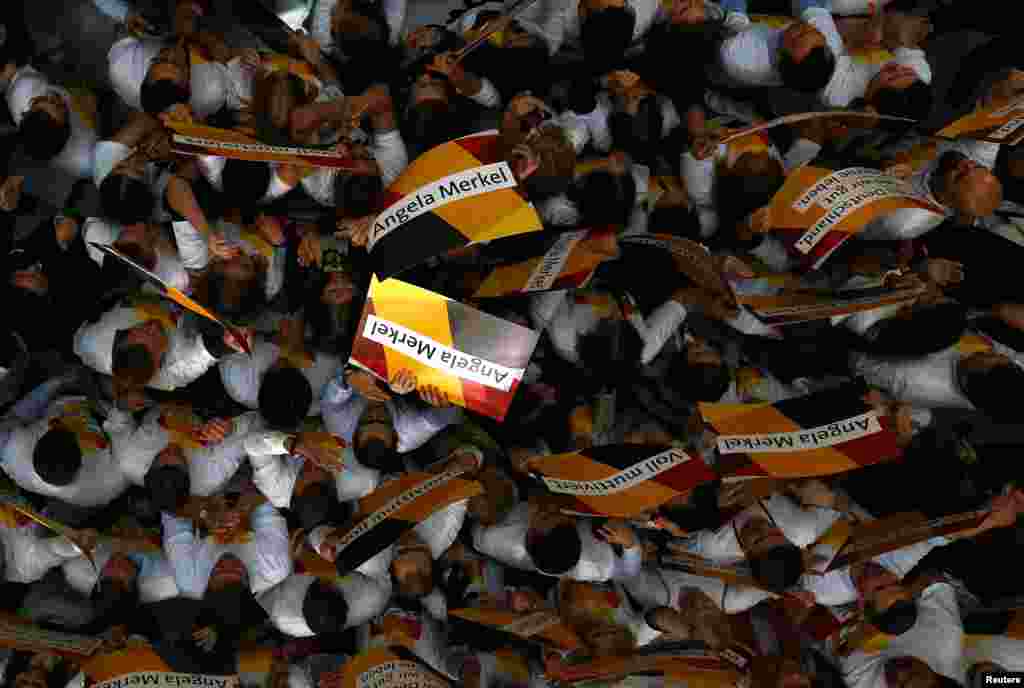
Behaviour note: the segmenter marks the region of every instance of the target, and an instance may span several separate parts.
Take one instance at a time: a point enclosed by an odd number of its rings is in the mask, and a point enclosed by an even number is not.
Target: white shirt
[[[463,409],[453,406],[445,408],[423,407],[399,398],[394,398],[385,403],[398,437],[397,452],[403,454],[418,448],[447,426],[460,423],[463,417]],[[343,368],[338,367],[335,374],[323,388],[321,403],[323,422],[328,431],[352,446],[355,430],[369,403],[363,396],[347,385]]]
[[[136,581],[140,603],[147,604],[178,597],[179,592],[170,563],[161,551],[153,552],[134,552],[126,555],[137,567],[138,571]],[[111,556],[110,547],[101,542],[94,553],[95,567],[82,556],[65,562],[63,569],[68,584],[75,590],[86,597],[90,596],[99,580],[99,571],[102,571]]]
[[[853,581],[850,566],[821,575],[806,573],[802,576],[799,584],[801,588],[814,593],[817,603],[827,606],[838,606],[857,601],[861,597]],[[946,545],[951,541],[944,537],[936,537],[923,542],[917,543],[874,557],[873,561],[902,580],[932,549]]]
[[[92,174],[94,150],[97,142],[97,133],[83,119],[74,106],[71,94],[66,90],[48,82],[45,76],[30,66],[26,65],[19,69],[7,85],[5,94],[9,112],[16,125],[20,125],[34,98],[53,92],[59,94],[65,104],[70,130],[69,138],[63,149],[48,163],[79,179],[87,179]]]
[[[733,87],[759,87],[782,86],[783,82],[778,69],[778,55],[784,29],[755,23],[744,30],[724,41],[720,47],[717,66],[721,73],[711,75]],[[811,8],[803,12],[800,18],[818,29],[824,36],[829,50],[836,56],[844,54],[843,42],[829,11],[819,8]]]
[[[864,97],[872,80],[889,64],[893,63],[912,68],[923,83],[930,84],[932,80],[932,71],[923,50],[911,48],[897,48],[893,53],[893,59],[886,62],[876,63],[861,59],[844,52],[837,59],[836,70],[832,78],[821,94],[822,103],[828,108],[839,109],[846,107],[855,100]]]
[[[746,560],[746,556],[735,534],[753,517],[767,517],[768,514],[789,542],[800,548],[806,548],[818,540],[831,526],[840,515],[836,512],[824,509],[804,509],[786,496],[775,494],[757,504],[750,506],[727,523],[715,530],[702,530],[681,541],[691,553],[714,562],[723,563],[738,563]]]
[[[9,438],[0,455],[0,468],[20,487],[34,493],[58,499],[80,507],[92,507],[106,505],[125,491],[129,484],[127,478],[120,470],[115,454],[118,440],[133,429],[130,414],[113,409],[103,423],[103,430],[109,439],[108,447],[83,455],[81,468],[71,483],[60,487],[45,483],[36,472],[33,465],[33,453],[38,441],[50,428],[50,420],[61,416],[68,405],[82,402],[86,397],[63,397],[52,403],[49,407],[45,418],[30,425],[19,427],[12,430]]]
[[[279,631],[294,637],[310,637],[314,635],[303,614],[303,603],[308,590],[318,578],[308,575],[292,574],[286,580],[259,596],[258,601]],[[392,593],[390,580],[371,578],[360,573],[353,573],[332,581],[333,587],[341,592],[348,604],[348,615],[345,622],[345,628],[358,627],[384,611]]]
[[[86,219],[82,230],[88,254],[92,260],[102,267],[106,258],[107,254],[92,246],[93,242],[107,246],[113,246],[120,236],[124,228],[118,223],[97,217],[91,217]],[[171,286],[182,291],[188,291],[189,285],[189,276],[177,252],[167,250],[158,243],[156,247],[157,261],[153,273]]]
[[[42,527],[34,523],[14,528],[0,526],[0,542],[3,546],[5,580],[10,582],[31,583],[43,578],[48,571],[66,561],[83,557],[79,549],[69,540],[61,536],[55,537],[41,537]]]
[[[580,560],[569,572],[557,577],[582,581],[597,582],[612,580],[625,580],[637,574],[642,567],[642,548],[636,547],[624,550],[622,557],[616,555],[611,545],[595,539],[590,521],[581,518],[576,525],[582,545]],[[529,504],[524,502],[512,509],[500,523],[487,527],[478,524],[473,529],[473,545],[477,551],[515,568],[537,571],[545,575],[550,575],[538,570],[526,550],[526,537],[529,526]]]
[[[645,566],[638,575],[623,582],[624,586],[634,598],[648,610],[659,607],[668,607],[679,611],[682,592],[694,588],[704,593],[721,609],[728,614],[740,613],[753,607],[761,601],[775,597],[772,593],[753,587],[730,585],[719,579],[699,576],[679,571]]]
[[[889,688],[884,674],[884,667],[887,660],[904,656],[913,656],[927,663],[935,672],[951,678],[957,678],[962,672],[964,634],[954,588],[946,583],[937,583],[928,587],[919,597],[917,622],[909,631],[892,639],[887,647],[879,652],[871,654],[860,651],[851,652],[848,656],[835,658],[848,688]]]
[[[146,37],[142,38],[126,37],[117,41],[108,51],[108,69],[111,85],[119,97],[132,109],[142,110],[141,97],[141,88],[152,63],[166,44],[163,39]],[[194,64],[190,67],[191,108],[196,117],[201,120],[217,112],[224,103],[225,81],[224,65],[213,62]]]
[[[218,361],[207,351],[198,332],[187,332],[180,324],[168,333],[169,345],[156,376],[146,385],[150,388],[171,391],[187,385],[200,377]],[[75,354],[89,367],[105,375],[112,375],[114,339],[117,331],[133,327],[145,321],[132,307],[116,307],[105,313],[97,322],[83,324],[76,333],[73,346]]]
[[[233,418],[231,431],[223,441],[206,446],[187,446],[182,448],[186,459],[190,482],[190,494],[197,496],[210,496],[219,494],[230,481],[246,458],[245,441],[250,434],[262,429],[263,423],[258,413],[250,412]],[[159,423],[163,410],[156,408],[148,412],[140,426],[121,443],[118,457],[123,471],[135,485],[143,485],[145,477],[157,455],[172,442],[172,434]]]
[[[373,138],[372,153],[381,171],[382,184],[386,188],[404,171],[409,162],[407,148],[399,130],[395,129],[387,132],[374,133]],[[320,204],[331,207],[336,205],[334,190],[335,178],[343,171],[336,168],[318,168],[314,173],[301,179],[301,185],[308,195]]]
[[[1003,636],[993,636],[989,635],[981,636],[970,635],[966,637],[960,670],[954,677],[961,685],[965,685],[967,672],[973,665],[983,662],[991,662],[1008,671],[1019,672],[1024,671],[1024,640]]]
[[[956,373],[961,355],[955,346],[941,352],[921,358],[905,360],[877,358],[855,353],[851,359],[855,373],[865,379],[869,385],[880,388],[893,398],[913,405],[929,408],[956,408],[973,410],[974,406],[961,391],[957,382]]]
[[[317,0],[316,7],[311,17],[310,33],[320,46],[323,51],[330,53],[343,53],[343,46],[336,46],[331,28],[333,14],[338,0]],[[394,46],[398,45],[403,35],[407,12],[407,0],[383,0],[383,11],[389,30],[389,43]]]
[[[202,600],[216,562],[225,554],[233,554],[244,563],[248,573],[250,589],[254,595],[260,595],[285,579],[292,571],[292,561],[289,550],[289,536],[285,519],[270,503],[259,505],[251,514],[252,539],[246,543],[225,545],[217,543],[210,538],[200,539],[191,521],[166,514],[162,514],[163,543],[165,552],[174,572],[174,577],[183,597]]]
[[[251,357],[243,352],[228,356],[221,360],[219,367],[220,376],[225,389],[233,400],[251,409],[258,409],[258,396],[264,375],[280,358],[280,349],[274,344],[259,338],[253,340],[253,353]],[[323,389],[341,363],[337,357],[317,351],[312,367],[299,369],[312,388],[312,401],[306,415],[315,416],[320,414],[320,396]]]

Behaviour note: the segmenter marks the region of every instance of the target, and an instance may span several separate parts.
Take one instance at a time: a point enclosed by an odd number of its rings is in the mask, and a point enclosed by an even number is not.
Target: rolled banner
[[[220,318],[176,288],[168,284],[158,276],[132,260],[113,247],[95,242],[89,242],[91,246],[127,265],[137,272],[141,277],[154,285],[163,296],[192,312],[216,323],[226,330],[245,352],[251,356],[252,352],[248,342],[244,335],[236,328]]]
[[[785,116],[757,124],[734,131],[722,138],[719,142],[725,144],[753,133],[768,130],[779,126],[788,125],[819,118],[833,118],[837,117],[858,118],[866,120],[876,120],[899,121],[918,125],[918,120],[903,117],[849,110],[844,111],[822,111],[802,113]]]
[[[13,502],[9,502],[5,505],[23,515],[53,532],[66,538],[76,546],[95,569],[96,565],[93,555],[74,535],[75,531],[69,527],[59,522],[42,515],[31,509]]]
[[[321,167],[351,170],[357,172],[364,170],[366,166],[363,162],[340,154],[332,148],[320,148],[264,144],[251,136],[231,130],[201,125],[171,122],[169,126],[175,131],[171,140],[172,151],[181,155],[198,156],[212,156],[251,161],[276,162],[305,167]]]

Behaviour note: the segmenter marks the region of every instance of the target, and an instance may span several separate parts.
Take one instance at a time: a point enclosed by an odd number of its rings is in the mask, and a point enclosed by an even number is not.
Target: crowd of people
[[[118,0],[91,0],[124,34],[104,50],[110,67],[105,82],[58,82],[33,46],[16,0],[1,9],[0,78],[11,122],[0,193],[7,323],[0,344],[0,466],[6,481],[0,521],[3,627],[65,632],[103,640],[91,653],[15,644],[3,652],[3,683],[15,688],[118,687],[148,672],[210,686],[218,676],[260,688],[476,687],[593,686],[727,685],[748,688],[981,688],[995,671],[1024,671],[1019,565],[1024,499],[1016,463],[1024,426],[1014,395],[1024,387],[1024,304],[1011,277],[1024,263],[1024,149],[979,138],[934,136],[921,125],[938,110],[937,81],[953,118],[1013,105],[1024,90],[1024,67],[1008,33],[1013,8],[871,0],[535,0],[509,14],[501,2],[467,3],[442,24],[412,27],[406,0],[316,0],[303,31],[266,23],[256,0],[235,4],[237,27],[281,41],[230,41],[217,0],[171,0],[154,13]],[[502,422],[457,405],[445,389],[404,368],[383,380],[349,360],[374,267],[371,234],[393,184],[419,155],[460,137],[491,131],[497,158],[544,225],[541,231],[450,250],[393,276],[541,333]],[[901,448],[896,459],[827,476],[725,481],[715,432],[700,413],[701,403],[771,404],[855,384]],[[794,173],[808,168],[877,170],[902,180],[920,206],[883,211],[811,271],[777,232],[772,201]],[[720,476],[619,518],[596,518],[538,478],[535,457],[561,455],[569,463],[611,444],[679,450]],[[780,327],[767,325],[719,284],[784,273],[817,290],[917,288],[916,297],[885,306]],[[931,518],[982,512],[974,527],[910,544],[823,574],[811,567],[813,547],[841,521],[855,526],[909,511]],[[601,230],[583,249],[597,267],[585,287],[479,298],[476,291],[494,268],[541,255],[566,232]],[[234,131],[270,145],[328,149],[350,160],[345,168],[174,152],[173,132],[198,125]],[[395,529],[366,519],[399,481],[448,473],[479,486],[473,493]],[[13,154],[21,153],[78,180],[62,212],[15,237],[28,200]],[[937,36],[967,27],[994,35],[946,75],[934,74],[926,49]],[[635,240],[651,233],[700,244],[717,282],[704,280],[665,247]],[[178,305],[106,246],[232,324],[230,328]],[[357,567],[342,563],[357,523],[384,539]],[[727,137],[786,113],[850,112]],[[746,574],[745,582],[677,563],[680,556]],[[420,248],[434,240],[412,225],[395,240]],[[41,514],[63,526],[57,533],[25,515]],[[835,621],[835,633],[815,632],[820,617]]]

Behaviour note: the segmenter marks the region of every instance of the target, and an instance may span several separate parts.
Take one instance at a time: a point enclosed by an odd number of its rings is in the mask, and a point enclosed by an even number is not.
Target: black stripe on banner
[[[373,271],[381,281],[419,264],[432,257],[441,255],[469,243],[467,238],[448,223],[433,212],[427,212],[381,238],[374,246],[370,253]]]
[[[608,445],[586,449],[581,454],[597,462],[619,469],[626,469],[647,458],[654,456],[670,449],[670,446],[650,445],[637,445],[623,444],[621,445]]]
[[[416,526],[416,522],[393,518],[389,518],[357,538],[338,553],[335,563],[337,570],[341,576],[350,573],[397,541],[406,532]]]
[[[816,393],[809,396],[782,401],[773,405],[777,410],[802,428],[818,427],[866,413],[872,409],[861,398],[868,390],[862,380],[836,388]]]

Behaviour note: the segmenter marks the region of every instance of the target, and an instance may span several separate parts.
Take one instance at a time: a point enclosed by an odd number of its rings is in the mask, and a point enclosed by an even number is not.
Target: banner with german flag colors
[[[11,614],[1,614],[0,619],[0,647],[35,653],[40,652],[51,653],[80,660],[84,657],[90,657],[102,644],[102,639],[93,637],[48,630],[29,624],[26,620]]]
[[[1024,97],[1019,97],[1006,104],[999,104],[993,107],[983,108],[955,121],[938,132],[938,136],[956,139],[961,138],[974,139],[1013,146],[1024,140]]]
[[[282,146],[263,143],[249,135],[232,130],[201,125],[171,122],[170,126],[174,132],[171,141],[171,150],[177,154],[193,156],[216,156],[233,159],[282,163],[305,167],[323,167],[340,169],[361,170],[366,166],[359,161],[340,154],[332,148],[316,148],[297,146]]]
[[[350,660],[344,667],[342,688],[452,688],[452,683],[442,675],[431,669],[403,647],[394,646],[389,648],[376,648],[360,654]]]
[[[152,686],[156,688],[182,688],[182,686],[200,686],[204,688],[238,688],[240,684],[238,675],[205,675],[174,672],[168,664],[148,645],[143,645],[95,656],[81,666],[86,679],[84,688],[125,688],[129,686]]]
[[[832,475],[895,459],[902,455],[890,417],[879,415],[865,399],[866,389],[863,384],[852,383],[806,396],[769,404],[730,404],[700,403],[699,408],[705,421],[718,434],[717,447],[720,456],[715,469],[725,481],[766,477],[779,478],[796,478]]]
[[[466,245],[541,230],[542,222],[536,210],[520,193],[510,166],[503,159],[498,131],[488,131],[460,138],[429,150],[413,161],[385,192],[384,210],[379,214],[369,232],[368,246],[375,274],[382,279],[394,275],[427,259]]]
[[[565,651],[570,652],[582,648],[582,642],[573,629],[566,624],[555,610],[542,610],[522,613],[508,610],[477,608],[449,610],[449,616],[458,618],[505,632],[523,639],[539,641]]]
[[[830,290],[817,290],[805,288],[794,275],[782,274],[763,277],[730,281],[739,304],[749,310],[764,323],[771,326],[780,326],[853,314],[881,307],[909,302],[923,294],[926,289],[923,285],[905,288],[892,288],[880,286],[852,289]]]
[[[978,527],[988,515],[988,511],[971,511],[932,519],[918,513],[903,513],[858,524],[828,568],[831,571],[861,563],[883,554],[936,537],[952,535]]]
[[[521,293],[531,293],[552,290],[583,288],[588,284],[598,266],[610,257],[593,250],[597,244],[607,241],[610,236],[614,236],[614,229],[604,228],[563,233],[552,239],[544,254],[524,261],[495,268],[473,296],[477,298],[501,297]]]
[[[667,234],[645,234],[621,237],[620,242],[626,245],[650,246],[667,251],[671,254],[680,270],[697,285],[704,289],[714,292],[728,295],[730,301],[735,298],[714,257],[706,247],[691,240]]]
[[[781,237],[793,254],[808,268],[817,269],[848,239],[861,231],[874,220],[900,209],[918,209],[944,214],[944,208],[917,194],[907,181],[874,169],[853,167],[836,171],[806,166],[790,173],[785,183],[769,205],[772,231]]]
[[[528,464],[531,471],[540,478],[551,492],[572,497],[575,503],[571,508],[582,513],[623,518],[638,516],[690,491],[698,485],[716,480],[716,473],[698,456],[692,456],[683,450],[671,447],[633,444],[597,446],[576,452],[531,458]]]
[[[335,566],[340,573],[354,570],[398,540],[402,535],[436,512],[462,500],[481,494],[483,490],[481,483],[458,478],[466,471],[457,471],[439,474],[409,473],[385,483],[372,493],[358,501],[357,522],[342,533],[335,549]]]
[[[676,681],[684,681],[687,688],[735,688],[750,671],[751,659],[749,651],[729,648],[719,651],[693,648],[689,643],[660,643],[640,648],[630,655],[602,656],[583,663],[562,665],[549,674],[549,678],[574,686],[582,686],[583,682],[620,679],[633,675],[659,676]]]
[[[381,282],[373,277],[351,352],[350,362],[386,381],[391,380],[399,371],[408,370],[415,374],[418,386],[434,385],[441,389],[454,405],[503,421],[536,346],[539,336],[535,331],[480,311],[431,291],[394,279]]]

